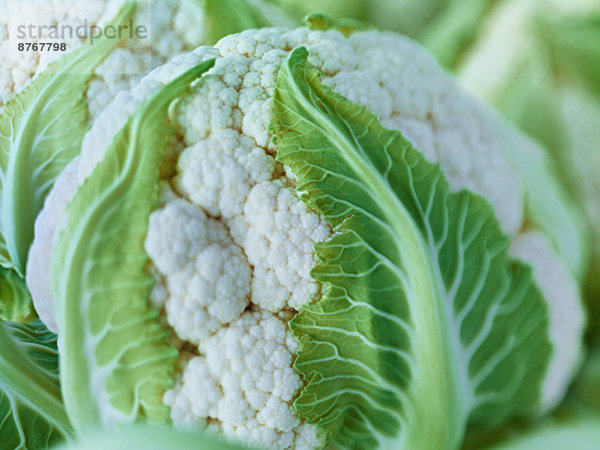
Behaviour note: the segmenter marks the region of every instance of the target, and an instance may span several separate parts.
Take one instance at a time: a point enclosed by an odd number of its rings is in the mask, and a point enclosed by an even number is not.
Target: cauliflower
[[[149,31],[147,37],[127,39],[121,47],[115,49],[94,71],[94,78],[90,81],[86,95],[90,117],[92,122],[118,92],[132,87],[153,68],[164,63],[167,59],[205,43],[201,27],[189,26],[194,23],[202,23],[203,11],[199,2],[188,0],[177,1],[173,0],[157,1],[138,1],[133,21],[135,27],[144,26]],[[69,26],[73,29],[81,25],[105,27],[113,19],[124,0],[89,0],[72,2],[39,0],[24,2],[9,0],[7,6],[9,11],[0,18],[0,30],[4,30],[5,38],[0,41],[0,61],[3,69],[0,81],[0,108],[16,93],[20,92],[35,76],[43,71],[48,64],[61,56],[61,51],[17,52],[18,24],[32,24],[42,29],[41,36],[37,32],[26,42],[56,42],[51,37],[50,27],[60,28]],[[70,49],[77,48],[85,41],[76,34],[65,33],[60,36]]]
[[[207,218],[202,209],[183,199],[175,199],[156,212],[151,218],[146,246],[147,251],[166,283],[165,291],[169,293],[165,306],[168,322],[176,328],[180,338],[198,344],[222,326],[239,317],[249,303],[251,272],[250,266],[240,247],[233,243],[224,224],[216,220]],[[164,240],[163,236],[168,233],[173,233],[174,240]]]
[[[564,2],[554,0],[532,1],[503,1],[490,10],[457,59],[457,64],[453,67],[463,86],[476,96],[492,104],[525,132],[544,144],[555,163],[562,178],[585,213],[585,218],[590,226],[593,243],[588,247],[592,254],[592,262],[586,282],[586,291],[591,300],[595,299],[600,291],[599,277],[600,207],[598,200],[600,185],[597,173],[600,162],[598,148],[600,124],[600,100],[597,73],[600,62],[598,46],[589,43],[598,41],[598,23],[600,16],[600,3],[592,0],[580,0]],[[596,310],[596,301],[590,304]],[[529,114],[534,109],[539,114]]]
[[[218,28],[229,28],[229,33],[268,23],[290,25],[293,21],[274,5],[268,10],[261,0],[251,0],[246,8],[250,11],[257,10],[255,22],[236,22],[227,16],[229,10],[221,11],[197,0],[137,0],[133,28],[144,27],[145,32],[134,38],[128,39],[111,53],[94,71],[94,76],[89,84],[86,97],[91,121],[112,101],[118,92],[132,88],[151,70],[177,55],[203,44],[211,44],[226,34]],[[8,0],[6,7],[8,11],[0,17],[0,105],[0,109],[13,96],[20,91],[51,62],[60,57],[63,53],[54,51],[36,51],[16,52],[17,43],[22,42],[23,24],[35,25],[34,32],[26,38],[28,43],[54,42],[65,42],[69,50],[79,47],[88,37],[87,33],[67,32],[61,33],[58,41],[52,34],[53,26],[60,30],[68,26],[73,30],[83,26],[90,30],[108,25],[126,0],[79,0],[75,1],[53,0],[30,0],[26,2]]]
[[[194,25],[210,23],[213,28],[223,20],[223,12],[213,10],[195,0],[173,1],[153,1],[98,0],[71,2],[36,0],[24,2],[10,0],[2,5],[6,11],[0,19],[0,152],[6,156],[0,162],[0,177],[3,181],[0,191],[0,209],[12,212],[0,214],[0,265],[10,271],[4,278],[10,279],[14,289],[20,290],[25,287],[24,280],[27,253],[33,239],[34,222],[56,177],[79,152],[83,137],[100,112],[122,91],[132,88],[153,68],[162,64],[168,59],[203,43],[210,43],[215,36],[206,33],[205,27]],[[22,321],[27,314],[4,309],[3,317]],[[232,27],[251,26],[233,21]]]
[[[149,257],[145,269],[155,279],[151,297],[179,355],[174,384],[162,397],[176,426],[209,424],[243,441],[269,448],[317,448],[330,438],[328,424],[334,422],[345,436],[374,435],[369,444],[399,448],[422,436],[424,426],[439,445],[457,445],[471,414],[482,423],[552,408],[563,395],[580,357],[583,313],[574,277],[545,234],[529,226],[525,184],[509,153],[516,141],[491,112],[465,95],[415,42],[395,34],[373,31],[356,33],[347,38],[333,30],[265,28],[228,36],[212,47],[201,47],[154,70],[130,91],[122,91],[100,114],[84,140],[81,153],[60,175],[35,223],[35,238],[29,254],[26,279],[39,315],[49,327],[63,334],[55,319],[55,294],[51,287],[51,263],[65,235],[79,189],[94,177],[113,138],[137,109],[179,75],[200,62],[215,58],[214,66],[167,110],[178,136],[168,146],[161,176],[161,200],[149,217],[143,248]],[[467,195],[483,219],[473,218],[474,228],[466,228],[457,248],[467,255],[456,266],[476,278],[489,269],[490,276],[463,293],[463,285],[447,286],[443,267],[453,256],[434,258],[421,267],[424,248],[441,252],[453,238],[453,224],[439,245],[407,235],[360,251],[361,243],[347,240],[368,230],[374,240],[401,229],[416,230],[418,223],[404,220],[403,207],[394,208],[393,220],[383,213],[375,225],[350,212],[342,217],[323,213],[325,193],[312,202],[303,171],[282,162],[278,141],[273,141],[274,96],[284,91],[282,67],[300,45],[308,49],[308,63],[320,71],[323,86],[343,95],[334,99],[366,106],[356,115],[375,113],[368,126],[376,121],[403,134],[431,163],[428,170],[442,170],[454,195]],[[388,171],[389,186],[374,175],[363,179],[379,189],[377,202],[356,199],[363,209],[385,207],[395,174]],[[457,421],[456,430],[444,437],[444,419],[431,426],[419,421],[456,404],[463,409],[447,417]],[[378,297],[387,291],[400,293],[389,305],[361,303],[354,290]],[[511,253],[532,265],[533,281],[528,269],[513,262],[496,268],[511,242]],[[509,370],[505,380],[492,381],[495,369],[502,373],[512,354],[523,373]],[[435,397],[445,382],[460,396],[441,405]],[[349,169],[339,193],[363,189]],[[385,403],[393,417],[371,422],[367,416]],[[391,247],[414,257],[402,262],[382,257]],[[346,374],[344,366],[361,355],[366,355],[354,373]],[[440,301],[429,306],[430,286],[439,286]],[[378,394],[352,391],[354,378]],[[423,292],[423,296],[401,308],[394,303]],[[495,302],[476,320],[477,306],[489,300]],[[360,262],[372,250],[372,266],[361,270]],[[363,286],[359,280],[381,275],[378,284]],[[414,402],[399,412],[394,399]],[[321,410],[319,405],[332,397],[340,402]],[[325,326],[319,321],[321,304],[324,316],[333,316]],[[339,333],[343,327],[341,344],[327,343]],[[336,274],[351,280],[337,288]],[[479,394],[494,383],[501,383],[496,391]],[[322,364],[318,376],[310,370],[310,364]],[[401,339],[410,334],[412,344],[406,349]],[[342,114],[351,108],[345,103],[334,111]],[[480,249],[485,256],[480,265],[474,252]],[[342,208],[347,200],[340,199],[329,206]],[[396,268],[386,276],[377,272],[392,266]],[[347,272],[350,262],[357,262],[355,273]],[[334,382],[321,393],[318,384]],[[387,333],[393,344],[379,343]],[[328,371],[340,369],[339,376],[328,377]],[[489,360],[481,355],[481,347],[492,355]],[[511,270],[516,284],[506,284]],[[357,141],[370,133],[353,133]],[[487,341],[508,334],[505,341]],[[399,376],[406,366],[415,371]],[[432,226],[431,235],[445,228]],[[77,269],[67,261],[64,270]],[[540,375],[535,382],[528,370]],[[323,342],[326,350],[313,350]],[[453,386],[452,375],[462,381]],[[313,327],[314,336],[302,330]],[[532,144],[523,138],[522,147]]]
[[[185,367],[181,380],[174,388],[166,393],[164,400],[172,409],[173,420],[179,424],[194,423],[200,418],[212,418],[220,422],[225,432],[238,438],[242,441],[258,443],[266,448],[317,448],[322,444],[316,427],[301,422],[294,412],[291,402],[302,386],[302,382],[292,367],[293,355],[297,348],[297,343],[287,330],[285,313],[274,315],[267,312],[247,312],[226,328],[222,328],[202,344],[203,355],[191,358]]]

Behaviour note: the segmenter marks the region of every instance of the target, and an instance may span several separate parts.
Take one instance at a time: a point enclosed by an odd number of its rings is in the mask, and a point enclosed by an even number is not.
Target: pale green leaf
[[[148,304],[153,281],[144,269],[149,260],[143,245],[151,212],[158,206],[159,175],[165,148],[174,136],[174,127],[168,119],[168,108],[172,101],[187,92],[189,86],[215,63],[211,60],[194,67],[167,85],[141,105],[112,140],[103,159],[81,186],[67,209],[67,223],[54,248],[52,264],[53,291],[56,303],[57,324],[60,331],[61,383],[68,412],[78,430],[114,422],[128,422],[143,418],[154,422],[168,419],[168,408],[162,404],[162,395],[171,384],[171,372],[178,352],[170,346],[168,332],[160,326],[157,310]]]
[[[33,307],[32,299],[24,280],[13,270],[0,267],[0,319],[16,322],[28,322],[36,318],[37,316]]]
[[[188,450],[192,449],[205,450],[251,450],[253,447],[232,441],[207,430],[179,430],[174,428],[161,426],[133,426],[109,431],[100,429],[88,433],[76,442],[64,446],[55,450],[103,450],[107,449],[116,450]]]
[[[83,137],[88,129],[88,114],[85,98],[88,82],[91,78],[94,70],[128,35],[124,33],[121,39],[104,37],[93,42],[89,42],[51,64],[22,91],[8,102],[0,113],[0,265],[14,269],[23,277],[29,247],[33,239],[34,222],[54,181],[68,163],[79,153]],[[112,24],[117,27],[129,21],[135,9],[135,3],[129,1],[119,12]]]
[[[24,325],[0,320],[0,446],[7,449],[46,449],[72,435],[74,435],[61,398],[58,373],[58,355],[56,349],[56,335],[48,331],[40,321]]]
[[[537,404],[551,352],[548,334],[548,310],[527,266],[508,258],[509,238],[504,235],[488,201],[468,191],[451,192],[440,167],[430,163],[398,132],[384,129],[373,114],[321,85],[318,72],[306,63],[307,51],[303,47],[294,51],[280,69],[273,105],[273,129],[278,159],[293,168],[303,200],[326,218],[336,231],[336,236],[316,247],[319,262],[311,275],[327,287],[322,301],[305,307],[289,324],[300,345],[295,365],[308,383],[295,403],[298,414],[327,431],[342,446],[352,448],[409,448],[430,449],[456,448],[460,443],[467,423],[491,427],[510,417],[530,412]]]
[[[419,41],[432,52],[443,66],[451,69],[457,64],[466,48],[468,48],[477,37],[481,26],[485,21],[485,17],[500,0],[453,0],[446,3],[418,33]],[[419,2],[412,0],[413,4]]]
[[[554,74],[560,74],[571,81],[581,81],[590,92],[600,97],[600,37],[600,12],[597,7],[595,11],[591,11],[587,14],[583,14],[579,17],[554,17],[550,15],[538,21],[539,40],[548,52]]]
[[[597,450],[600,446],[600,416],[591,414],[576,417],[565,421],[553,420],[544,421],[541,425],[533,427],[501,443],[490,448],[490,450],[563,450],[569,449],[586,450]]]
[[[284,23],[278,23],[264,14],[262,10],[269,7],[269,2],[264,0],[255,1],[249,0],[198,0],[203,4],[204,10],[204,36],[207,43],[213,44],[227,35],[241,32],[247,29],[258,28],[266,26],[283,25],[288,25]],[[259,2],[264,2],[264,8],[257,7]]]

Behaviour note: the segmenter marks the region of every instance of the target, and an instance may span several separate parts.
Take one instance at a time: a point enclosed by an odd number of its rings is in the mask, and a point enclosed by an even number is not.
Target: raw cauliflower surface
[[[267,448],[315,448],[322,445],[315,426],[301,423],[291,403],[302,386],[302,381],[292,367],[293,357],[298,344],[287,329],[285,315],[248,311],[228,327],[221,329],[201,345],[202,356],[193,357],[186,365],[182,376],[175,388],[167,392],[164,400],[171,408],[171,414],[175,423],[194,425],[201,418],[215,419],[221,423],[226,434],[235,436],[243,442],[256,442]]]
[[[121,47],[115,49],[97,68],[89,85],[86,97],[91,121],[95,120],[101,111],[114,99],[118,92],[132,88],[152,69],[163,64],[169,59],[183,52],[188,51],[205,42],[202,26],[204,14],[200,2],[193,0],[140,0],[133,18],[134,27],[143,26],[147,31],[147,37],[138,39],[126,39]],[[50,27],[56,27],[60,30],[68,26],[74,30],[84,25],[102,27],[110,23],[126,0],[4,0],[2,7],[4,11],[0,16],[0,109],[12,96],[20,91],[51,62],[62,56],[63,52],[56,51],[22,52],[16,50],[17,43],[66,42],[69,50],[79,47],[85,40],[67,31],[60,34],[61,38],[52,37]],[[18,25],[31,24],[36,27],[31,37],[21,41]]]
[[[250,266],[240,247],[233,243],[224,224],[217,220],[208,218],[201,208],[183,199],[175,199],[153,214],[150,220],[146,249],[154,264],[163,278],[167,295],[164,299],[168,322],[177,330],[179,338],[199,344],[222,326],[238,318],[249,303],[251,272]],[[171,232],[173,239],[165,240],[164,235]]]
[[[179,144],[169,150],[171,170],[164,170],[162,206],[151,215],[146,245],[156,283],[152,298],[175,335],[181,356],[175,386],[164,395],[176,425],[212,424],[226,433],[269,448],[317,448],[321,443],[315,426],[303,423],[294,414],[292,403],[304,384],[292,366],[296,345],[286,323],[305,304],[319,300],[322,288],[308,274],[315,262],[313,245],[333,235],[326,222],[302,203],[294,189],[294,177],[275,160],[269,132],[271,102],[279,67],[292,49],[303,44],[310,53],[309,62],[321,71],[323,82],[345,96],[370,108],[385,126],[401,130],[427,158],[440,163],[454,189],[469,188],[491,201],[504,230],[517,242],[525,223],[523,183],[518,172],[506,158],[497,123],[475,102],[466,97],[415,42],[393,34],[365,32],[346,38],[334,31],[311,31],[305,28],[252,30],[224,38],[214,47],[202,47],[155,70],[130,92],[124,92],[104,111],[84,140],[82,155],[61,175],[36,223],[36,237],[30,253],[27,280],[39,311],[53,311],[48,282],[52,242],[62,226],[61,212],[102,156],[103,150],[130,113],[163,84],[201,60],[217,57],[215,66],[192,89],[192,93],[177,102],[171,113],[181,135]],[[530,252],[524,243],[515,252],[532,263],[537,279],[549,270],[561,273],[561,296],[552,296],[547,300],[558,303],[555,308],[581,308],[571,275],[555,254],[536,244]],[[548,380],[549,404],[564,388],[573,368],[554,363],[553,368],[560,373]],[[579,343],[577,332],[568,338]],[[44,320],[52,325],[52,312]]]

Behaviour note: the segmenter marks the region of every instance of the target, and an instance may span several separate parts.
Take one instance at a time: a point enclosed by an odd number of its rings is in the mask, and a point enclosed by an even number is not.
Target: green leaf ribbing
[[[29,322],[37,317],[35,312],[30,294],[24,280],[13,270],[0,267],[0,319],[15,322]]]
[[[164,150],[176,133],[167,115],[170,103],[188,91],[190,84],[215,64],[212,60],[198,65],[165,86],[138,108],[112,140],[102,160],[81,186],[67,209],[67,224],[53,249],[52,276],[60,339],[61,367],[61,383],[68,412],[78,430],[113,422],[129,422],[142,419],[158,422],[168,420],[168,409],[162,402],[162,395],[171,383],[171,374],[178,351],[170,346],[168,332],[159,325],[158,311],[148,304],[153,278],[143,270],[149,259],[143,248],[150,214],[158,205],[159,172],[164,156]]]
[[[74,434],[63,405],[60,391],[58,373],[58,354],[56,348],[56,335],[48,331],[39,320],[28,324],[19,324],[0,320],[0,438],[3,448],[24,449],[46,449]]]
[[[334,238],[315,247],[320,261],[311,275],[327,287],[322,300],[306,307],[289,324],[300,345],[295,365],[307,383],[294,405],[300,416],[319,425],[342,446],[351,448],[438,449],[458,447],[467,422],[490,425],[535,406],[551,352],[548,336],[548,311],[528,267],[508,258],[509,239],[503,235],[492,208],[484,199],[468,191],[451,192],[440,166],[428,162],[399,132],[385,129],[372,113],[320,84],[319,73],[306,62],[307,51],[303,47],[293,51],[280,70],[274,98],[272,125],[278,160],[291,167],[298,178],[298,188],[303,200],[326,218],[336,231]]]

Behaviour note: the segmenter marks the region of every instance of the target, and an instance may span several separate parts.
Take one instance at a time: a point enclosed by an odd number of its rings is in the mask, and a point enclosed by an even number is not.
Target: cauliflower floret
[[[231,241],[226,228],[221,222],[207,218],[202,209],[182,199],[175,199],[151,215],[148,234],[145,244],[145,248],[166,284],[166,305],[167,320],[180,338],[198,344],[221,326],[239,317],[249,303],[251,271],[247,261],[241,249]],[[165,239],[167,232],[172,238]]]
[[[175,274],[192,266],[196,256],[213,242],[227,242],[227,232],[220,222],[208,219],[202,209],[182,199],[176,199],[168,203],[150,216],[148,235],[145,244],[146,250],[160,272],[168,276]],[[167,233],[173,238],[163,239]]]
[[[175,181],[178,190],[209,212],[212,216],[219,216],[226,219],[234,217],[242,213],[247,196],[252,186],[258,182],[271,179],[275,168],[275,160],[261,148],[256,146],[249,138],[232,129],[216,130],[208,139],[201,141],[184,151],[179,160],[179,167],[180,175]]]
[[[269,448],[315,448],[321,445],[316,426],[301,423],[295,413],[291,403],[303,385],[300,375],[291,367],[297,344],[289,331],[285,320],[278,316],[265,312],[247,312],[229,326],[220,330],[200,346],[205,355],[191,359],[186,365],[180,382],[165,394],[164,400],[172,409],[172,417],[175,423],[194,423],[209,418],[218,420],[226,433],[242,440]]]
[[[300,310],[302,305],[317,300],[320,295],[320,287],[310,276],[310,271],[316,262],[313,248],[315,243],[327,240],[331,233],[325,221],[315,213],[309,211],[304,203],[300,202],[296,193],[289,187],[285,187],[281,181],[277,180],[272,182],[263,182],[256,185],[251,191],[245,206],[244,217],[248,226],[244,247],[249,261],[254,267],[254,275],[252,283],[252,302],[257,305],[272,312],[276,312],[286,307]]]
[[[166,303],[167,316],[169,323],[173,325],[180,338],[195,343],[199,343],[205,338],[224,324],[228,323],[237,318],[244,310],[249,302],[251,271],[246,259],[240,248],[235,245],[224,245],[212,244],[197,255],[194,268],[177,273],[168,278],[169,291],[171,296]]]

